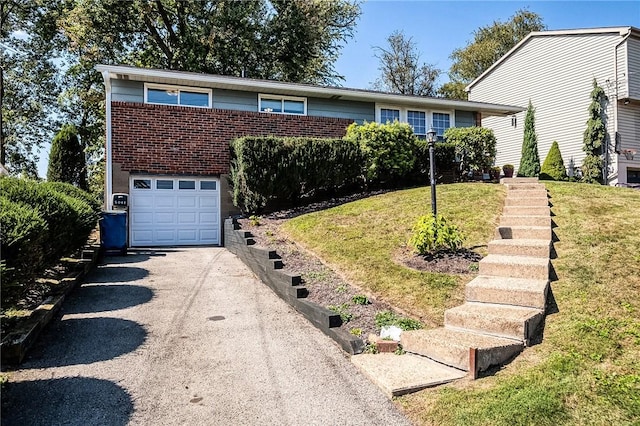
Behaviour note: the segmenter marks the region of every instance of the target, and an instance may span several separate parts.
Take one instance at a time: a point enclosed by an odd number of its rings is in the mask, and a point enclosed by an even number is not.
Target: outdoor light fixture
[[[435,219],[437,214],[436,193],[435,165],[435,156],[434,152],[435,150],[436,132],[431,126],[426,135],[429,147],[430,178],[431,196],[431,200],[432,212]]]

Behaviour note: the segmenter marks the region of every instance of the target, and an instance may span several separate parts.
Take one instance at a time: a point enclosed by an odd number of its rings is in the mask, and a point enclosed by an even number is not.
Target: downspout
[[[111,101],[112,97],[111,88],[110,75],[109,71],[105,70],[102,73],[105,86],[105,100],[106,104],[105,109],[105,124],[106,130],[105,153],[105,196],[104,205],[107,210],[111,210],[112,186],[112,136],[111,113]]]
[[[620,42],[617,43],[614,47],[614,80],[615,84],[614,91],[613,114],[614,124],[614,138],[613,142],[614,146],[614,153],[617,141],[618,133],[618,75],[617,52],[619,47],[627,41],[631,34],[631,28],[629,28],[627,33]],[[607,143],[607,149],[605,155],[605,163],[604,184],[609,185],[609,173],[608,169],[609,163],[609,146]],[[616,158],[616,173],[619,178],[619,166]],[[625,73],[625,78],[627,78],[628,73]],[[628,64],[628,57],[627,62]]]

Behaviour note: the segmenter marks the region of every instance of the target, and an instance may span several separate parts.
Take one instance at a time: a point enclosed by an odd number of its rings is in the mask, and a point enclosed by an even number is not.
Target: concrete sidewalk
[[[2,394],[2,425],[125,425],[257,425],[403,425],[409,423],[376,386],[359,373],[333,341],[317,330],[255,278],[237,258],[223,248],[177,248],[134,252],[123,258],[109,257],[64,304],[62,317],[51,324],[19,370],[10,373],[10,382]]]

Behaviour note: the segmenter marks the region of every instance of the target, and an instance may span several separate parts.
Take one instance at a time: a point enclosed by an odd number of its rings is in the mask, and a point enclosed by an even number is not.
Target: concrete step
[[[505,206],[549,206],[549,200],[547,196],[542,197],[538,196],[524,197],[511,197],[507,196],[505,199]]]
[[[522,215],[545,216],[550,216],[550,208],[548,204],[544,206],[504,206],[503,211],[503,215]]]
[[[552,231],[551,226],[515,226],[497,226],[495,234],[495,239],[538,239],[552,241]]]
[[[540,226],[551,227],[551,219],[549,215],[545,216],[527,215],[507,215],[503,214],[500,219],[500,226]]]
[[[530,189],[537,190],[545,190],[546,188],[544,184],[543,183],[531,182],[524,182],[522,183],[513,183],[505,184],[505,187],[506,185],[508,191],[515,190],[532,190]]]
[[[511,189],[507,191],[507,198],[547,198],[547,192],[544,188],[542,189]]]
[[[522,278],[542,280],[548,280],[550,271],[550,262],[548,258],[541,258],[522,256],[516,256],[491,254],[483,258],[479,263],[479,275],[486,275],[503,277]]]
[[[549,280],[545,280],[479,275],[466,285],[465,292],[466,301],[471,302],[479,302],[510,305],[535,308],[544,310],[546,306],[547,295],[549,284]]]
[[[401,343],[404,350],[411,353],[422,355],[439,362],[465,371],[470,371],[470,355],[468,351],[472,348],[476,348],[476,370],[481,371],[487,370],[491,366],[503,364],[521,351],[524,346],[521,340],[516,340],[490,336],[466,331],[442,328],[408,331],[403,332],[401,336]]]
[[[502,337],[520,340],[527,344],[534,334],[538,325],[543,318],[544,314],[542,310],[533,308],[483,303],[469,302],[445,311],[445,327],[462,330],[472,331],[493,336]]]
[[[527,239],[496,239],[498,240],[493,240],[488,243],[488,254],[505,255],[526,256],[546,258],[550,257],[551,244],[551,240]]]
[[[502,178],[500,181],[501,184],[505,184],[505,185],[509,184],[520,183],[534,183],[538,182],[538,178],[536,177],[514,177],[510,178]]]

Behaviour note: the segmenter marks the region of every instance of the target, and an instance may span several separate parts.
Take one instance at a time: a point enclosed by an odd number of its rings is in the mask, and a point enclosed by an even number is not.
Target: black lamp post
[[[429,147],[430,178],[431,196],[431,201],[432,211],[434,218],[437,216],[436,191],[435,164],[435,157],[434,150],[435,152],[436,131],[431,127],[426,134]]]

